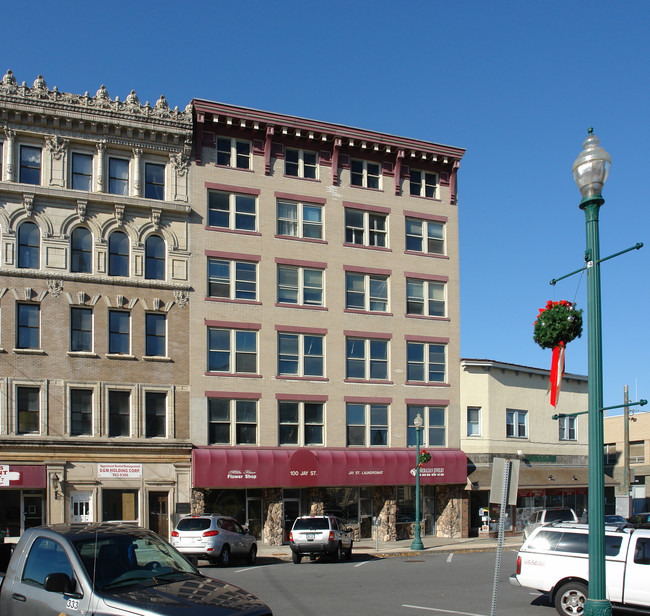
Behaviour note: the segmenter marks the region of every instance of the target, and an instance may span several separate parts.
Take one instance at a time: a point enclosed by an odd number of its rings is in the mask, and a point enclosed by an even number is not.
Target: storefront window
[[[205,513],[216,513],[234,518],[243,525],[247,523],[246,516],[246,490],[232,490],[225,489],[221,490],[211,490],[206,494],[205,509]]]
[[[347,488],[329,488],[325,490],[324,503],[324,513],[328,515],[333,515],[343,520],[344,524],[351,525],[359,523],[359,489],[354,487]]]
[[[8,536],[19,536],[21,533],[21,494],[20,490],[13,490],[3,489],[0,495],[2,505],[0,508],[0,531],[5,532],[8,530]]]
[[[415,486],[397,486],[397,523],[415,522]]]
[[[138,521],[138,490],[126,490],[104,489],[102,492],[103,521]]]

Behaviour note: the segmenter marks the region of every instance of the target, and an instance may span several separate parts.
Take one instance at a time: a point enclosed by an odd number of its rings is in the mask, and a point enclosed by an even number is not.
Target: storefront
[[[359,450],[345,449],[219,448],[207,447],[193,450],[193,480],[192,513],[221,513],[235,517],[266,543],[277,545],[286,542],[289,530],[295,518],[301,515],[328,513],[336,515],[355,531],[356,537],[371,537],[374,518],[377,522],[380,540],[396,540],[412,536],[415,517],[415,470],[416,454],[414,449]],[[423,532],[451,537],[461,531],[462,488],[466,484],[467,457],[459,450],[430,450],[433,459],[420,469]]]
[[[25,529],[42,524],[44,520],[46,497],[47,474],[45,465],[23,465],[5,464],[0,466],[0,499],[2,503],[0,510],[0,535],[12,537],[20,536]]]

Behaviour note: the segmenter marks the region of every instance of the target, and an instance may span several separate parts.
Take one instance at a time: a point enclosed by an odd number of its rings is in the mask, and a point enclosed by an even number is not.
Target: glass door
[[[92,496],[92,492],[88,491],[76,491],[71,493],[70,498],[70,523],[89,523],[93,522]]]
[[[42,511],[43,498],[41,494],[37,494],[23,493],[23,531],[29,528],[43,524]]]
[[[283,490],[283,510],[284,530],[283,543],[288,543],[289,539],[289,534],[296,518],[300,516],[300,491],[295,489],[293,490]]]

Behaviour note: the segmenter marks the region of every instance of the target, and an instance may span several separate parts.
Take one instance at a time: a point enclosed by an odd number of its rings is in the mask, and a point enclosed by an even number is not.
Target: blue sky
[[[131,89],[153,104],[163,92],[171,106],[183,107],[195,97],[343,124],[467,148],[459,174],[461,270],[461,355],[548,368],[552,354],[532,342],[532,323],[547,300],[569,299],[586,309],[586,277],[574,276],[551,288],[548,282],[584,265],[585,223],[570,170],[591,125],[613,160],[600,217],[601,256],[607,256],[640,242],[650,243],[650,209],[643,181],[649,175],[650,3],[643,1],[440,1],[332,0],[328,2],[258,1],[132,2],[4,2],[0,55],[19,81],[30,84],[42,73],[51,89],[92,95],[103,82],[111,95],[124,99]],[[650,329],[648,322],[650,251],[650,245],[601,265],[605,405],[621,404],[626,383],[633,399],[650,398]],[[567,372],[587,374],[587,331],[567,348]]]

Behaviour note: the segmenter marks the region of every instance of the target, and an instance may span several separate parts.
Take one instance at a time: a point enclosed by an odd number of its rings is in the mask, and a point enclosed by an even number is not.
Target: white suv
[[[527,539],[536,528],[544,524],[555,522],[579,522],[578,516],[572,508],[554,507],[556,508],[550,508],[538,510],[533,512],[527,524],[523,530],[524,539]]]
[[[297,564],[301,563],[302,556],[308,554],[311,560],[315,560],[318,555],[327,554],[334,556],[339,562],[346,558],[351,559],[353,542],[351,529],[344,528],[343,522],[334,516],[320,515],[299,517],[295,520],[290,535],[290,545],[292,552],[293,563]]]
[[[245,557],[249,564],[254,564],[257,556],[257,546],[255,537],[246,530],[233,518],[216,514],[206,514],[183,517],[171,534],[171,543],[182,555],[208,559],[211,562],[217,562],[223,566],[227,566],[230,562],[231,557]]]

